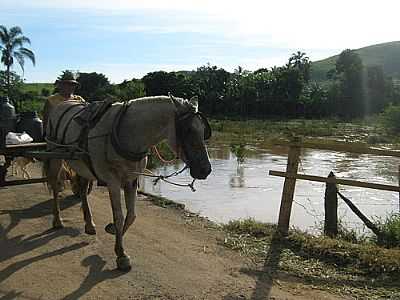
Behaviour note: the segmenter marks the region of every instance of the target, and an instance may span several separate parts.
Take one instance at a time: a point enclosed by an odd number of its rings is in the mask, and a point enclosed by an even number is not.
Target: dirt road
[[[62,203],[62,214],[66,227],[57,231],[49,230],[52,218],[50,197],[43,185],[35,184],[4,189],[0,189],[0,299],[196,299],[343,299],[326,293],[308,288],[291,279],[272,278],[259,268],[222,245],[223,234],[216,229],[209,228],[204,220],[191,216],[185,211],[172,208],[160,208],[144,197],[140,197],[136,222],[125,236],[125,247],[133,262],[132,271],[125,273],[116,270],[114,250],[114,237],[104,232],[104,226],[111,221],[111,212],[107,193],[98,187],[90,197],[95,222],[97,226],[97,236],[90,236],[83,233],[83,220],[78,201],[67,192],[63,194],[66,198]]]

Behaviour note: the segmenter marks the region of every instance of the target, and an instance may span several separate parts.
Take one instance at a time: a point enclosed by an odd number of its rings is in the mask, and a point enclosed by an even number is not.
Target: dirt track
[[[0,189],[0,300],[13,299],[269,299],[343,299],[304,286],[291,279],[272,278],[238,254],[227,249],[221,245],[222,233],[207,226],[207,222],[198,218],[190,216],[184,211],[171,208],[163,208],[156,206],[146,198],[141,197],[138,206],[138,218],[125,237],[125,247],[133,262],[132,270],[126,274],[116,270],[113,247],[114,237],[104,232],[104,227],[111,219],[111,212],[107,192],[97,188],[90,198],[95,222],[97,226],[97,236],[90,236],[83,233],[83,220],[78,201],[65,191],[66,199],[62,203],[62,214],[66,227],[57,231],[49,230],[52,218],[50,197],[42,184],[36,184],[4,189]],[[267,258],[264,268],[268,268],[271,258]]]

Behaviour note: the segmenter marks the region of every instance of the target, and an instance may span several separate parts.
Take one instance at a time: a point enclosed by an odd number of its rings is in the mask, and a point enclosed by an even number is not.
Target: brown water
[[[284,178],[267,175],[269,170],[285,171],[287,160],[287,147],[251,147],[244,163],[238,165],[236,158],[229,150],[229,145],[221,144],[212,144],[209,149],[213,171],[205,181],[196,181],[196,192],[191,192],[190,189],[177,187],[163,183],[158,183],[155,187],[150,180],[146,179],[143,183],[145,191],[163,196],[186,205],[187,209],[207,217],[216,222],[225,223],[230,220],[251,217],[259,221],[277,223]],[[398,167],[400,162],[398,158],[325,151],[307,149],[302,152],[299,172],[311,175],[327,176],[332,170],[337,177],[377,183],[398,184]],[[324,195],[325,186],[323,182],[297,181],[291,220],[291,225],[309,231],[313,231],[323,223]],[[346,186],[339,186],[342,193],[354,202],[363,213],[372,218],[385,217],[389,213],[399,211],[399,194],[395,192],[390,192]],[[339,199],[339,216],[345,225],[362,232],[366,230],[360,221],[347,206],[344,202]],[[159,168],[155,173],[168,174],[181,168],[183,164],[176,164]],[[185,172],[173,181],[181,183],[191,182],[189,172]]]

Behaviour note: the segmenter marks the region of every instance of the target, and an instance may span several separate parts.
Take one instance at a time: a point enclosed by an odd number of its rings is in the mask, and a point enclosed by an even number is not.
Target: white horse
[[[46,131],[49,148],[53,151],[64,151],[66,147],[59,147],[58,144],[67,145],[75,149],[84,147],[89,159],[81,160],[67,160],[67,162],[80,177],[80,194],[85,222],[85,232],[94,235],[96,231],[87,197],[88,185],[89,180],[100,180],[107,185],[111,202],[113,217],[113,222],[106,226],[106,231],[116,235],[115,249],[117,266],[120,270],[131,270],[130,260],[123,247],[123,235],[134,221],[136,217],[135,204],[137,196],[137,179],[139,175],[146,167],[148,149],[166,139],[171,149],[189,166],[191,176],[196,179],[204,179],[211,173],[211,166],[204,140],[211,136],[211,130],[207,121],[198,111],[198,104],[197,97],[193,97],[190,101],[170,96],[162,96],[141,98],[122,103],[114,103],[94,126],[88,130],[87,135],[82,135],[82,128],[75,119],[81,112],[84,105],[71,101],[67,101],[59,105],[49,112],[49,118]],[[58,194],[61,189],[59,175],[62,168],[62,161],[58,159],[51,159],[45,165],[45,172],[48,178],[48,183],[53,192],[54,202],[54,215],[53,224],[55,228],[63,226],[58,201]],[[125,220],[123,215],[121,199],[121,187],[124,191],[125,203],[127,210]],[[82,136],[84,141],[82,145]]]

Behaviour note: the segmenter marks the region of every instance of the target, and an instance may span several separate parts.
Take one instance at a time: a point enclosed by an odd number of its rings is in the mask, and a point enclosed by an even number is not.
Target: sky
[[[63,70],[103,73],[113,84],[134,78],[141,78],[149,72],[162,70],[167,71],[194,70],[209,63],[231,72],[239,66],[250,71],[284,65],[293,52],[304,51],[313,62],[339,53],[346,48],[355,49],[374,44],[400,40],[400,24],[398,15],[400,11],[400,1],[388,0],[305,0],[301,1],[285,0],[248,0],[244,1],[226,0],[70,0],[0,0],[0,24],[7,27],[20,26],[25,36],[31,39],[30,49],[34,51],[37,60],[35,68],[27,60],[23,76],[26,82],[53,82]],[[13,70],[22,75],[21,69],[16,64]]]

